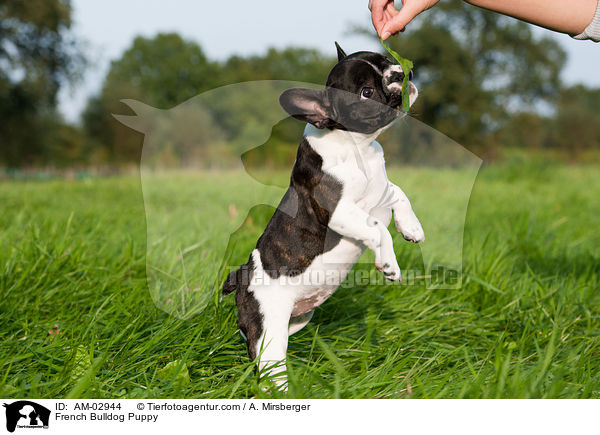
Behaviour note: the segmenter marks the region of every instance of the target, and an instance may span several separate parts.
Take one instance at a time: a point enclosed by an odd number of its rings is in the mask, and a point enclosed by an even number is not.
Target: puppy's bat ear
[[[338,62],[344,59],[347,55],[338,43],[336,40],[335,45],[337,50]]]
[[[316,90],[300,88],[294,88],[286,90],[282,93],[279,99],[280,104],[287,113],[293,117],[304,122],[310,123],[319,128],[324,128],[330,125],[331,121],[329,113],[329,109],[328,98],[325,90]]]

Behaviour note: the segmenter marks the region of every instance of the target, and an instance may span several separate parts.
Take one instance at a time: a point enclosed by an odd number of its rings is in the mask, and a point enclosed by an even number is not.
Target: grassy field
[[[520,162],[481,169],[469,205],[464,236],[464,271],[462,287],[452,290],[428,290],[423,283],[355,286],[341,289],[317,310],[311,324],[291,338],[288,356],[290,387],[287,398],[600,398],[600,167]],[[173,194],[185,195],[190,187],[210,183],[212,193],[204,197],[191,196],[184,214],[190,218],[189,225],[201,227],[204,235],[186,234],[192,247],[185,255],[196,259],[208,296],[201,310],[167,312],[166,305],[178,302],[150,292],[146,283],[146,217],[139,178],[131,176],[74,181],[0,182],[0,397],[198,398],[265,397],[237,329],[235,307],[231,296],[219,302],[213,277],[222,279],[224,272],[218,256],[211,253],[211,233],[217,238],[233,212],[228,205],[255,201],[238,173],[175,174],[157,181],[157,193],[163,185],[166,205]],[[421,187],[440,176],[434,169],[398,169],[419,216],[440,213],[435,189]],[[230,265],[244,260],[254,245],[268,212],[247,223],[229,258]],[[395,237],[400,267],[405,268],[419,263],[420,250]],[[444,184],[451,187],[460,170],[443,172]],[[373,271],[373,266],[365,262],[356,267]]]

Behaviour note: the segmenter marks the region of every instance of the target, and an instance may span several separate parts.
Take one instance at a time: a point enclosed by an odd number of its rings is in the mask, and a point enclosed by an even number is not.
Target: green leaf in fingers
[[[404,73],[404,78],[402,84],[402,103],[404,111],[408,112],[410,106],[409,97],[409,78],[410,72],[413,67],[413,62],[400,56],[397,52],[393,50],[380,38],[381,43],[387,51],[400,65]]]

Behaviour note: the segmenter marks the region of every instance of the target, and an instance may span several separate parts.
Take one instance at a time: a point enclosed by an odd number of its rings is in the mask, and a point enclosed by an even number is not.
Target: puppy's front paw
[[[416,217],[408,222],[404,222],[398,221],[395,222],[397,231],[401,233],[406,241],[410,241],[414,243],[419,243],[424,241],[425,237],[423,229],[420,223]]]
[[[424,232],[421,226],[420,225],[417,227],[411,228],[411,229],[407,231],[403,231],[402,233],[405,240],[415,243],[419,243],[424,241],[425,237]]]
[[[394,281],[401,281],[401,270],[394,257],[394,260],[385,261],[381,260],[380,261],[376,261],[375,265],[378,270],[382,272],[385,277],[389,280]]]

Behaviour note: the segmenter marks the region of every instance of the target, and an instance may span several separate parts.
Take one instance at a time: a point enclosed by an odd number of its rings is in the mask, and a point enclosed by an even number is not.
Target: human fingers
[[[432,6],[431,5],[437,2],[419,1],[412,1],[406,0],[403,6],[398,13],[385,23],[381,31],[381,36],[384,40],[393,34],[404,30],[407,24],[417,15]]]
[[[370,0],[369,5],[372,15],[372,21],[377,33],[381,35],[384,25],[388,22],[391,17],[389,14],[389,8],[395,9],[393,6],[393,0]]]

